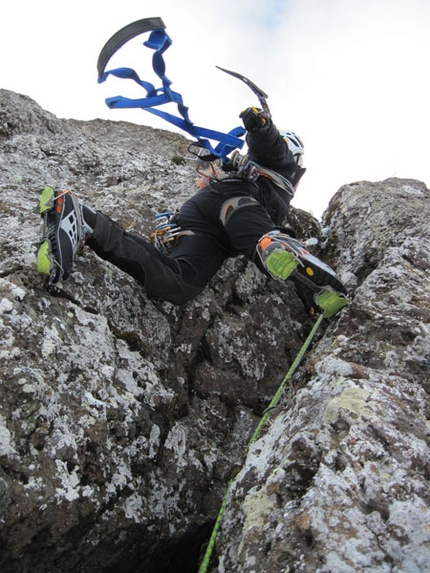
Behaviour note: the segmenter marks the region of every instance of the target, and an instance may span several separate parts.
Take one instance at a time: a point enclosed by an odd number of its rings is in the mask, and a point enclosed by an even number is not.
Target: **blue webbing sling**
[[[208,159],[220,158],[224,161],[229,153],[238,148],[242,148],[244,142],[241,138],[245,133],[244,127],[236,127],[227,134],[194,125],[189,117],[189,108],[184,105],[181,94],[171,89],[172,82],[168,79],[165,73],[166,69],[163,54],[171,45],[172,41],[165,31],[163,21],[159,18],[148,18],[133,23],[120,30],[106,44],[100,54],[98,64],[99,77],[98,83],[104,82],[110,75],[122,79],[129,79],[135,82],[146,91],[146,98],[131,99],[121,96],[110,97],[105,100],[108,108],[140,108],[160,117],[184,131],[197,140],[199,145],[209,152]],[[162,87],[156,88],[152,83],[142,80],[133,69],[124,67],[105,71],[106,64],[115,51],[131,38],[146,31],[151,31],[149,39],[142,44],[153,50],[152,64],[154,72],[161,79]],[[162,104],[176,102],[179,116],[158,109]],[[214,148],[209,140],[220,142]]]

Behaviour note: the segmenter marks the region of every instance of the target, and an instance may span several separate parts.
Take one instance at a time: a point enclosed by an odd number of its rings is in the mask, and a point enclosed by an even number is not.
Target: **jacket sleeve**
[[[293,154],[285,141],[271,120],[264,126],[259,128],[255,128],[247,133],[246,139],[248,146],[249,159],[262,166],[275,171],[285,177],[295,186],[307,170],[296,164]]]
[[[259,164],[267,168],[280,172],[290,169],[295,166],[295,161],[292,153],[289,149],[287,144],[282,137],[273,122],[269,121],[265,126],[254,129],[247,133],[246,139],[249,151],[249,158]]]

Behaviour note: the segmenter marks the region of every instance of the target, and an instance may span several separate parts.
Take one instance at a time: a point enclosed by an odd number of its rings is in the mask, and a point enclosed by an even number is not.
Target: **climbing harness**
[[[247,155],[241,155],[239,151],[235,149],[229,161],[229,168],[237,172],[237,176],[238,176],[250,182],[254,182],[259,176],[268,178],[277,186],[287,193],[291,199],[294,195],[294,188],[289,180],[278,173],[262,166],[253,161],[251,161]]]
[[[197,140],[199,145],[210,152],[208,160],[219,158],[225,160],[228,154],[234,150],[243,147],[244,142],[241,138],[245,133],[245,129],[241,127],[236,127],[227,134],[194,125],[189,116],[189,108],[184,105],[182,95],[171,89],[171,82],[165,74],[166,69],[163,54],[171,45],[172,41],[165,31],[165,25],[161,18],[147,18],[132,23],[120,30],[110,38],[101,51],[99,57],[97,65],[98,73],[98,83],[104,82],[110,75],[122,79],[129,79],[135,82],[146,91],[146,98],[132,99],[121,96],[110,97],[105,100],[108,107],[113,108],[140,108],[160,117],[183,130]],[[111,57],[128,41],[145,32],[150,32],[149,39],[142,44],[153,50],[152,64],[154,72],[162,82],[162,87],[156,88],[152,83],[142,80],[133,69],[123,67],[105,71],[106,66]],[[174,115],[157,108],[161,105],[172,102],[177,104],[179,115]],[[219,141],[218,145],[214,148],[209,140]]]
[[[175,245],[180,237],[187,235],[194,235],[193,231],[187,230],[182,230],[182,228],[178,226],[174,219],[179,211],[170,211],[157,214],[155,220],[153,221],[155,229],[150,235],[150,239],[156,248],[165,254],[169,254]]]
[[[326,315],[322,312],[319,316],[312,329],[280,385],[269,405],[264,412],[262,417],[253,434],[248,444],[247,449],[260,437],[261,431],[272,411],[279,403],[285,386],[288,380],[290,380],[297,368],[300,364],[304,356],[320,326],[322,321]],[[222,519],[226,509],[231,487],[237,474],[236,471],[234,476],[230,478],[217,518],[202,561],[198,573],[206,573],[208,569],[214,548],[217,535],[219,531]]]

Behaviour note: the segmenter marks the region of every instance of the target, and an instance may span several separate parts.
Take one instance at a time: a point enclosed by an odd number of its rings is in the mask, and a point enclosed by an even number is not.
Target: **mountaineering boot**
[[[283,280],[292,280],[298,294],[308,311],[314,313],[319,307],[326,317],[331,317],[349,303],[345,296],[346,290],[337,275],[330,267],[308,252],[304,245],[297,240],[279,231],[272,231],[262,236],[258,244],[257,251],[264,266],[272,277]]]
[[[92,234],[93,230],[83,218],[83,209],[87,209],[81,204],[73,193],[65,190],[56,191],[51,187],[46,187],[42,192],[39,203],[39,211],[42,218],[42,236],[37,255],[37,268],[39,272],[47,276],[47,286],[51,285],[68,278],[72,271],[77,252],[84,247],[86,238]]]

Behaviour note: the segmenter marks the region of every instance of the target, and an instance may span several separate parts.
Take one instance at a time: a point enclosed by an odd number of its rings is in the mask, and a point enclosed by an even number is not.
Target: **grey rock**
[[[228,262],[198,299],[180,308],[150,299],[135,281],[86,250],[77,262],[75,273],[53,294],[47,292],[34,264],[39,232],[38,195],[46,184],[74,189],[86,203],[118,219],[126,227],[147,237],[156,212],[178,206],[196,190],[195,164],[187,150],[189,142],[179,135],[122,122],[58,120],[27,97],[0,89],[0,365],[0,566],[2,572],[189,572],[196,571],[231,475],[236,472],[209,570],[223,572],[274,572],[425,571],[429,559],[428,447],[429,296],[428,190],[420,181],[391,179],[383,182],[346,185],[334,196],[322,226],[305,212],[293,210],[290,220],[302,236],[318,235],[325,243],[315,252],[335,267],[351,291],[352,305],[323,328],[259,438],[249,449],[249,438],[312,326],[291,286],[270,282],[242,257]]]
[[[430,300],[428,201],[430,193],[424,184],[410,180],[390,179],[381,183],[360,182],[342,187],[333,199],[324,217],[330,230],[326,254],[336,261],[339,274],[355,291],[353,302],[325,332],[294,379],[292,389],[262,436],[250,449],[241,471],[232,485],[217,550],[220,565],[213,570],[264,573],[281,571],[339,573],[365,572],[428,572],[430,560],[429,470],[430,466],[428,407],[430,352],[429,304]]]

